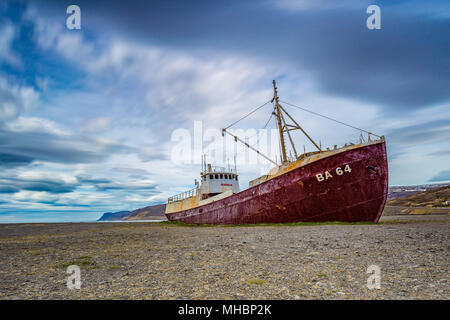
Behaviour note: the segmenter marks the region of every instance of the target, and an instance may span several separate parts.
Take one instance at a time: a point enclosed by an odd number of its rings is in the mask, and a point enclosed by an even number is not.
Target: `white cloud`
[[[19,133],[34,132],[38,132],[49,133],[59,135],[69,135],[69,132],[68,132],[55,122],[51,120],[42,118],[21,116],[16,119],[10,122],[4,124],[4,128],[5,128],[11,132]]]
[[[23,65],[17,53],[13,51],[12,47],[12,42],[16,34],[16,30],[13,25],[7,23],[0,27],[0,34],[2,35],[0,38],[0,61],[4,61],[14,67],[22,67]]]
[[[40,77],[36,77],[36,84],[38,88],[44,92],[48,90],[49,84],[49,79],[47,78]]]
[[[22,190],[12,195],[13,199],[18,201],[37,202],[43,202],[41,201],[51,202],[57,200],[59,197],[59,195],[51,194],[53,193],[39,191],[39,192],[34,191],[30,191]]]
[[[95,45],[84,39],[82,33],[71,33],[56,24],[51,24],[30,13],[29,16],[38,26],[35,33],[37,43],[46,50],[53,50],[72,63],[80,67],[90,75],[90,82],[94,86],[100,82],[114,87],[110,92],[113,96],[117,94],[116,89],[123,90],[125,86],[133,85],[132,93],[140,96],[144,101],[129,100],[128,105],[133,102],[146,105],[152,111],[178,123],[197,118],[200,114],[211,122],[221,119],[215,123],[222,126],[224,121],[230,121],[234,112],[264,101],[271,96],[270,84],[261,88],[259,84],[262,77],[269,79],[276,71],[265,65],[247,57],[208,53],[207,59],[201,54],[195,55],[149,45],[142,45],[122,39]],[[185,108],[195,106],[196,113],[187,112]]]
[[[96,132],[100,132],[106,130],[110,126],[112,122],[112,118],[110,117],[102,116],[104,117],[95,117],[84,120],[81,126],[81,131],[90,132],[88,133]]]
[[[0,122],[8,120],[12,120],[19,116],[23,111],[29,111],[38,101],[39,97],[39,93],[35,91],[32,87],[18,85],[6,80],[5,78],[0,76]]]
[[[387,4],[381,3],[371,0],[338,0],[340,1],[332,0],[268,0],[266,5],[283,10],[293,12],[337,10],[341,11],[354,10],[360,10],[362,15],[368,16],[366,13],[366,8],[370,5],[374,4],[380,6],[382,11],[386,9],[394,9],[398,13],[412,14],[416,15],[427,16],[440,19],[448,19],[450,5],[445,1],[391,1]]]
[[[268,3],[272,6],[285,10],[294,11],[304,11],[323,10],[344,9],[365,8],[369,5],[370,1],[341,0],[339,1],[333,0],[270,0]]]
[[[32,170],[28,169],[24,169],[19,173],[17,174],[16,178],[27,181],[45,181],[45,180],[53,182],[61,182],[69,184],[77,184],[78,182],[75,176],[71,174],[60,172],[41,171],[34,169]]]

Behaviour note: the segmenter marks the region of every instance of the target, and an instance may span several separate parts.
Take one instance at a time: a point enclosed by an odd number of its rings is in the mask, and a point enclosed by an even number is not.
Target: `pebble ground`
[[[380,224],[358,225],[268,226],[200,227],[173,225],[158,223],[75,223],[53,224],[0,224],[0,299],[449,299],[449,228],[447,215],[431,216],[385,216]],[[67,288],[68,265],[78,265],[81,270],[81,290]],[[372,264],[380,267],[380,289],[367,289],[368,269]]]

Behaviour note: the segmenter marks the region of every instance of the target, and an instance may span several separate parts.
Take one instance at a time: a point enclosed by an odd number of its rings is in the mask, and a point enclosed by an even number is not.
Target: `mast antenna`
[[[292,117],[279,103],[279,98],[277,92],[276,81],[273,79],[274,96],[271,101],[275,103],[275,108],[280,139],[281,153],[281,159],[282,163],[288,162],[286,151],[285,139],[284,135],[286,132],[288,137],[296,158],[298,158],[297,152],[292,138],[290,132],[290,131],[295,130],[300,130],[312,143],[320,152],[322,151],[320,146],[316,143]],[[287,124],[283,114],[284,114],[295,124]]]

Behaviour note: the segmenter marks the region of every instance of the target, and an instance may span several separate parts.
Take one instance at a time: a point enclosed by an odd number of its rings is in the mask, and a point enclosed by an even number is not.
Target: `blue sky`
[[[182,128],[193,131],[194,121],[203,121],[204,126],[220,129],[272,97],[271,80],[277,78],[280,97],[284,100],[386,136],[387,142],[391,185],[405,185],[450,182],[450,7],[447,1],[296,1],[292,0],[228,1],[90,1],[1,1],[0,6],[0,222],[23,221],[81,221],[97,219],[103,212],[131,209],[164,202],[168,196],[192,187],[200,168],[199,164],[179,164],[170,160],[172,131]],[[326,145],[343,144],[360,134],[295,109],[288,109],[313,137]],[[81,30],[67,30],[66,25],[66,7],[76,3],[81,9]],[[368,30],[366,7],[376,3],[381,9],[381,30]],[[238,168],[241,175],[241,189],[262,172],[256,165],[243,165]],[[241,124],[242,128],[262,128],[271,106],[266,111]]]

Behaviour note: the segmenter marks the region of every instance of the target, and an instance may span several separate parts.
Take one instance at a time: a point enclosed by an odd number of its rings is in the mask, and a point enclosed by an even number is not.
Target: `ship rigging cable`
[[[350,125],[345,123],[326,116],[307,109],[296,105],[291,104],[287,102],[283,101],[280,100],[280,102],[302,110],[316,115],[327,119],[341,124],[352,128],[369,134],[375,136],[379,138],[382,138],[378,135],[363,129]]]
[[[248,138],[248,140],[249,140],[255,137],[256,136],[257,138],[256,145],[251,145],[251,147],[256,148],[258,145],[259,147],[260,135],[259,133],[256,134]],[[274,114],[274,112],[273,110],[269,118],[266,123],[262,129],[266,129],[267,126],[272,118]]]
[[[250,148],[256,149],[258,145],[259,147],[260,134],[258,133],[246,139],[250,140],[255,137],[257,137],[257,140],[255,145],[248,145],[249,149]],[[267,126],[275,113],[272,110],[272,112],[269,117],[269,118],[262,129],[266,129]],[[263,106],[267,104],[267,103],[263,105]],[[228,129],[231,125],[228,127],[227,127]],[[241,120],[243,119],[242,117]],[[240,121],[239,119],[238,121]],[[235,152],[236,153],[236,149]],[[234,155],[236,156],[236,154]]]
[[[269,100],[262,105],[252,111],[243,117],[239,119],[225,128],[226,129],[230,128],[231,127],[242,120],[246,118],[263,107],[268,104],[268,103],[272,101],[270,100]]]

